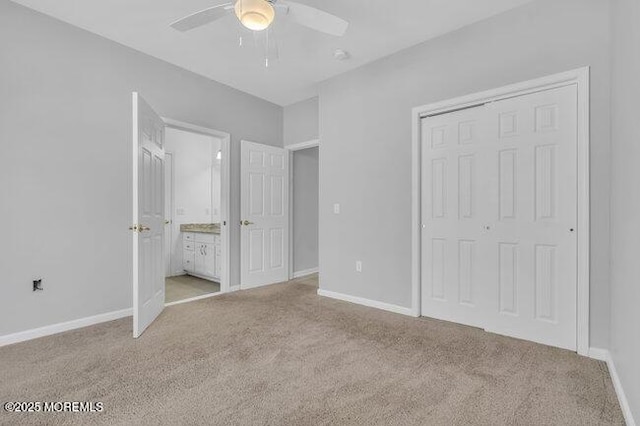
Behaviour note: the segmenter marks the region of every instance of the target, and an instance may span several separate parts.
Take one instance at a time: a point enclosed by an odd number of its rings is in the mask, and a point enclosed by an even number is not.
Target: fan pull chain
[[[269,66],[269,45],[270,39],[269,37],[270,31],[269,27],[266,31],[265,53],[265,68],[268,68]]]

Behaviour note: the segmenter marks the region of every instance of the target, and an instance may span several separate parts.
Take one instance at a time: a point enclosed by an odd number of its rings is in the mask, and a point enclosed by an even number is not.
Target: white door
[[[423,119],[422,198],[422,315],[481,327],[489,331],[569,349],[576,350],[577,242],[577,92],[575,86],[560,88],[490,103],[483,106]]]
[[[138,338],[164,308],[164,213],[165,206],[164,199],[164,122],[137,93],[133,93],[133,236],[133,336]]]
[[[241,153],[241,288],[250,288],[288,280],[288,194],[288,155],[285,149],[249,142],[242,140]]]
[[[492,248],[485,253],[485,261],[495,266],[491,268],[489,314],[485,330],[572,350],[577,349],[577,93],[577,89],[574,85],[495,102],[487,106],[492,132],[487,142],[494,155],[487,169],[491,171],[490,218],[487,222],[492,229],[486,236]]]
[[[427,316],[468,325],[482,327],[484,318],[482,297],[487,297],[480,284],[489,278],[487,267],[478,257],[488,248],[482,237],[486,231],[484,225],[490,212],[486,200],[488,173],[484,164],[488,164],[490,153],[484,148],[489,129],[485,107],[477,107],[423,119],[422,132],[422,269],[422,312]]]

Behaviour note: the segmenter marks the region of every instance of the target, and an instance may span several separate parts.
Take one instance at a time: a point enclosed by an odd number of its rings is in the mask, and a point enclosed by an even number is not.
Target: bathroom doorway
[[[165,257],[165,304],[169,305],[187,302],[217,295],[228,290],[228,229],[229,205],[228,201],[229,169],[229,134],[166,119],[167,126],[165,132]]]

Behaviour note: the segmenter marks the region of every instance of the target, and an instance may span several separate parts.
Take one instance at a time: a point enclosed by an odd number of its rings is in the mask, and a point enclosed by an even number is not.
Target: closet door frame
[[[577,113],[578,117],[577,142],[577,215],[578,219],[577,234],[577,321],[577,353],[588,357],[589,351],[590,255],[590,230],[589,167],[590,121],[589,66],[573,70],[477,93],[417,107],[412,110],[412,314],[417,317],[421,316],[421,243],[422,227],[421,196],[422,192],[421,183],[421,124],[424,117],[451,112],[509,98],[572,85],[577,86]]]

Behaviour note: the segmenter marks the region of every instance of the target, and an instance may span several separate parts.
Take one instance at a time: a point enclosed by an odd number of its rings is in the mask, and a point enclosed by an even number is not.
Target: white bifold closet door
[[[573,350],[576,346],[577,248],[577,90],[574,85],[503,100],[455,112],[424,118],[422,122],[422,315],[480,327],[489,331]]]

